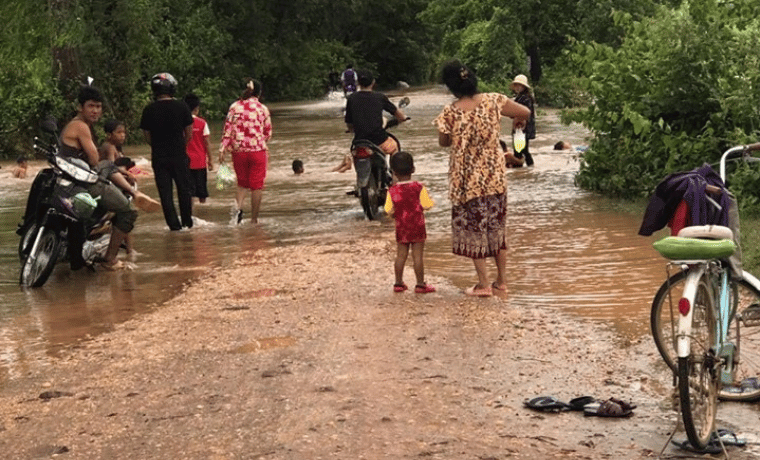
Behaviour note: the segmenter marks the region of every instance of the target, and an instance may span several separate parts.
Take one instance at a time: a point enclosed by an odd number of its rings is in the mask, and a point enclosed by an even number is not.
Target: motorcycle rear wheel
[[[60,246],[60,242],[57,234],[54,230],[43,227],[40,231],[39,240],[35,248],[33,247],[29,254],[23,261],[21,265],[20,282],[21,286],[34,287],[41,287],[46,282],[53,270],[58,258]]]
[[[360,197],[363,210],[369,220],[376,220],[379,213],[378,196],[378,185],[374,174],[371,174],[369,178],[368,185],[360,189]]]

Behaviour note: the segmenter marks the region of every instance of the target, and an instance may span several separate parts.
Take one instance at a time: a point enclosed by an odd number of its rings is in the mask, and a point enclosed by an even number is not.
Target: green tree
[[[508,3],[501,0],[471,0],[461,3],[448,2],[444,0],[433,0],[428,3],[427,9],[420,14],[421,20],[428,24],[435,36],[441,37],[441,46],[439,50],[439,62],[454,58],[458,58],[476,71],[481,80],[491,82],[502,82],[511,81],[511,77],[518,73],[523,73],[527,70],[523,34],[520,24],[512,19],[513,15]]]
[[[239,96],[246,76],[263,80],[266,100],[313,98],[326,93],[328,73],[342,70],[349,61],[375,71],[382,85],[389,86],[400,80],[419,84],[427,79],[437,42],[417,16],[426,8],[428,0],[390,0],[380,3],[365,0],[160,0],[145,1],[125,0],[7,0],[0,14],[5,26],[0,31],[0,96],[4,117],[0,122],[0,144],[7,147],[27,144],[40,118],[51,114],[62,120],[71,116],[78,87],[90,76],[107,97],[104,116],[122,119],[133,129],[150,96],[148,81],[153,74],[163,71],[172,73],[179,80],[179,97],[191,90],[201,96],[207,116],[222,117],[231,101]],[[13,150],[4,147],[4,155]]]

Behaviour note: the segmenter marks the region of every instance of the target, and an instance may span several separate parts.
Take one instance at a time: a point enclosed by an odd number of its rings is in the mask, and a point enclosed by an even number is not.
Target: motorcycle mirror
[[[57,130],[57,123],[55,119],[53,118],[48,118],[44,120],[43,120],[40,125],[41,129],[46,132],[51,134],[55,134]]]

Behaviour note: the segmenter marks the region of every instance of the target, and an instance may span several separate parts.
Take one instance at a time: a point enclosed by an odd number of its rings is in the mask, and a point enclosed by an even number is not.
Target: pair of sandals
[[[546,412],[583,411],[585,416],[611,417],[629,417],[633,415],[633,411],[637,406],[634,404],[615,398],[610,398],[604,401],[600,401],[591,396],[583,396],[572,399],[567,403],[560,401],[552,396],[540,396],[524,402],[527,407],[534,410]]]
[[[422,294],[436,292],[436,289],[432,286],[428,284],[422,285],[416,285],[414,292]],[[405,283],[394,284],[394,292],[398,293],[403,292],[409,289]]]

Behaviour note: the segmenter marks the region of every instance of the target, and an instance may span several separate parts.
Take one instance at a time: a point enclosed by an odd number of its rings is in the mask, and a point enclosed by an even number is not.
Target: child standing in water
[[[213,171],[213,167],[209,143],[210,132],[208,124],[205,120],[199,116],[200,98],[194,94],[190,93],[185,96],[184,100],[192,112],[193,120],[193,134],[187,146],[187,153],[190,160],[190,166],[191,184],[193,188],[192,196],[199,198],[200,203],[205,203],[209,195],[207,185],[207,171]]]
[[[416,280],[415,293],[428,293],[435,292],[435,288],[425,283],[424,274],[423,254],[426,237],[426,229],[423,211],[432,208],[434,203],[430,198],[426,189],[421,183],[411,180],[411,176],[415,170],[412,157],[409,153],[401,151],[391,156],[390,166],[395,178],[395,183],[389,188],[384,208],[388,215],[394,217],[396,226],[397,253],[394,265],[395,273],[394,292],[402,292],[409,289],[403,280],[403,273],[410,247],[412,251],[413,264]]]

